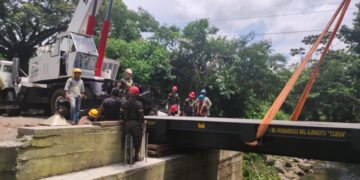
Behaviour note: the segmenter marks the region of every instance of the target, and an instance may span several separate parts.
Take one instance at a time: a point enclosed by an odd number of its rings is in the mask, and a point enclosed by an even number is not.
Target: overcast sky
[[[175,25],[179,27],[184,27],[188,22],[203,18],[208,18],[212,25],[220,29],[219,33],[230,37],[245,35],[251,32],[258,34],[266,34],[255,36],[259,39],[271,39],[274,51],[286,55],[290,60],[289,53],[289,49],[302,46],[301,41],[304,36],[318,33],[320,32],[287,33],[289,34],[273,34],[271,33],[300,31],[315,30],[322,30],[342,0],[249,0],[245,1],[233,0],[123,0],[129,9],[137,10],[140,6],[151,14],[163,25]],[[360,0],[353,0],[350,5],[346,15],[344,19],[343,24],[351,25],[356,9],[355,4],[359,3]],[[333,48],[339,48],[344,45],[337,40],[333,41]],[[296,62],[299,57],[291,58],[291,62]],[[272,15],[281,15],[275,17]],[[273,16],[271,17],[262,17],[264,16]]]

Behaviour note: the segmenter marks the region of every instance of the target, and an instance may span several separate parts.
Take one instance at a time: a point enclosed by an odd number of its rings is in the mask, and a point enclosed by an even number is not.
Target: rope
[[[295,71],[282,90],[276,99],[273,103],[260,123],[260,124],[257,131],[256,138],[256,139],[260,139],[265,133],[268,127],[285,100],[298,79],[302,72],[305,68],[307,63],[321,42],[327,32],[338,15],[340,11],[344,6],[345,2],[350,1],[348,0],[343,0],[342,2],[328,23],[320,35],[314,43],[309,51],[301,62],[301,63]],[[258,140],[257,140],[250,142],[245,142],[250,146],[255,146],[258,144]]]
[[[335,37],[336,33],[338,30],[344,17],[346,11],[350,3],[350,0],[348,0],[344,6],[340,15],[339,19],[338,19],[335,27],[331,34],[322,54],[317,65],[314,69],[312,74],[308,81],[300,98],[297,104],[293,113],[290,118],[293,121],[297,121],[298,118],[302,110],[309,93],[310,93],[312,87],[319,70],[321,65],[323,62],[332,42]]]

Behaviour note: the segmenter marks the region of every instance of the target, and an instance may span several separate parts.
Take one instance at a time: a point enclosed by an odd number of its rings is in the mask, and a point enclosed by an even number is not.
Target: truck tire
[[[62,89],[57,89],[52,95],[51,101],[50,104],[49,108],[50,106],[51,108],[51,114],[54,114],[56,110],[57,107],[56,106],[57,101],[62,98],[65,98],[65,91]]]
[[[19,94],[18,92],[18,96],[17,98],[19,103],[20,109],[21,111],[25,111],[29,110],[29,105],[26,100],[27,95],[28,91],[27,93],[27,88],[25,87],[21,87]]]

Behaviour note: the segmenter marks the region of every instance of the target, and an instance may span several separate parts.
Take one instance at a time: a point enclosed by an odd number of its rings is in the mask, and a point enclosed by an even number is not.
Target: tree
[[[1,0],[0,10],[0,53],[4,55],[6,59],[12,59],[14,56],[18,56],[20,60],[20,66],[26,73],[28,69],[28,60],[32,57],[36,50],[35,46],[40,46],[44,44],[48,38],[58,32],[65,31],[71,19],[71,15],[74,10],[75,4],[75,0],[31,0],[27,1],[15,0]]]
[[[180,31],[178,27],[174,26],[167,27],[165,26],[160,26],[155,32],[153,36],[149,39],[158,43],[166,48],[171,51],[174,50],[175,50],[178,40],[180,36]]]
[[[177,83],[187,90],[194,89],[198,89],[203,88],[206,84],[205,80],[206,74],[206,64],[213,59],[210,46],[208,39],[211,35],[215,35],[218,30],[217,28],[209,26],[208,20],[202,19],[197,21],[189,23],[182,31],[180,36],[178,40],[178,48],[174,52],[174,57],[172,60],[173,69],[173,73],[178,77],[183,77],[177,79]]]
[[[106,51],[107,57],[119,60],[121,65],[119,71],[119,75],[122,75],[123,70],[127,68],[132,68],[134,73],[133,75],[135,82],[145,83],[153,85],[162,87],[166,85],[168,81],[174,78],[171,74],[171,68],[169,56],[170,56],[169,52],[165,48],[158,44],[150,41],[140,40],[129,42],[119,39],[109,38],[108,43]]]
[[[139,7],[138,11],[134,11],[127,9],[127,6],[121,1],[113,1],[113,4],[111,14],[111,28],[110,32],[109,37],[122,39],[128,42],[135,40],[141,39],[141,33],[146,32],[155,32],[159,25],[159,24],[152,15],[151,15],[145,10]],[[107,7],[107,3],[104,3],[99,11],[98,16],[97,14],[97,19],[100,20],[104,19],[106,13]],[[97,31],[99,32],[101,26],[98,26]],[[98,23],[99,25],[102,23]]]
[[[350,27],[345,25],[341,28],[340,33],[340,37],[342,37],[342,38],[352,51],[358,54],[360,54],[360,15],[358,12],[357,14],[354,20],[353,21],[353,26],[351,29]],[[360,4],[356,4],[356,6],[358,9],[359,12],[360,6]]]
[[[360,51],[360,35],[360,16],[358,13],[353,22],[353,27],[344,26],[342,27],[338,36],[342,39],[347,46],[345,49],[339,50],[332,50],[326,55],[324,63],[322,64],[316,80],[305,104],[299,119],[304,120],[327,121],[335,121],[342,122],[347,121],[352,122],[356,122],[360,121],[360,67],[360,59],[359,55]],[[285,104],[287,113],[292,113],[293,108],[304,88],[313,69],[317,63],[310,65],[310,66],[299,79],[292,93]],[[306,45],[313,43],[318,35],[306,36],[302,42]],[[359,4],[355,5],[360,8]],[[326,40],[321,43],[325,44]],[[291,50],[292,53],[296,51]],[[324,39],[327,40],[328,36]]]
[[[254,36],[250,35],[246,37],[237,39],[231,39],[217,35],[217,28],[211,27],[206,19],[202,19],[188,24],[179,34],[177,44],[172,52],[172,57],[173,72],[177,77],[176,82],[181,88],[180,94],[185,95],[191,90],[199,91],[202,88],[206,88],[210,97],[216,106],[213,106],[212,115],[216,116],[235,117],[256,117],[263,112],[263,107],[269,104],[281,87],[282,81],[279,74],[285,70],[286,59],[281,55],[272,53],[270,41],[261,41],[253,42]]]

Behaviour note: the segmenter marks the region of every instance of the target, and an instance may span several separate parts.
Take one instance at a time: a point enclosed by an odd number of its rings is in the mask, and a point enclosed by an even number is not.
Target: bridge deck
[[[172,143],[178,146],[185,147],[222,149],[280,155],[335,161],[360,163],[360,124],[352,123],[308,122],[298,122],[274,120],[269,127],[259,146],[255,147],[250,147],[243,142],[254,140],[260,120],[225,118],[180,117],[158,116],[147,116],[148,124],[148,129],[150,133],[150,142],[155,143]]]

